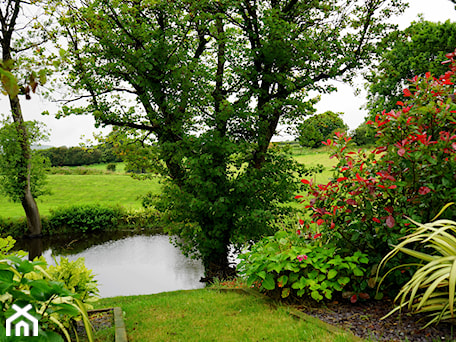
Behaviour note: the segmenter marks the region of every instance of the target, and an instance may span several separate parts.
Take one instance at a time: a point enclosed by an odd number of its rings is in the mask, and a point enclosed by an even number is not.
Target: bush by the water
[[[101,230],[109,230],[116,226],[121,215],[121,209],[117,207],[104,207],[97,205],[84,205],[80,206],[73,206],[51,210],[51,215],[49,216],[48,229],[49,233],[64,233],[77,231],[90,232]]]
[[[69,233],[87,233],[100,231],[124,229],[141,229],[156,228],[161,225],[159,213],[154,208],[140,209],[128,209],[121,207],[106,207],[99,205],[76,205],[68,207],[63,207],[51,210],[50,215],[42,217],[43,231],[43,235],[51,235]],[[17,238],[25,235],[27,231],[27,222],[25,217],[17,218],[13,219],[0,217],[0,234],[4,236],[9,235]]]

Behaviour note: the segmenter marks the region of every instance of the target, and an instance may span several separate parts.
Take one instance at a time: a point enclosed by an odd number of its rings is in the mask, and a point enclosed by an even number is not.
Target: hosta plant
[[[317,233],[310,236],[301,232],[291,232],[280,230],[273,236],[266,237],[252,246],[249,251],[245,252],[239,256],[240,262],[238,266],[239,273],[246,279],[248,286],[256,286],[262,291],[273,297],[279,298],[310,297],[317,301],[325,299],[332,299],[334,294],[351,291],[352,302],[357,300],[358,294],[362,297],[357,284],[357,279],[364,279],[366,269],[362,266],[368,263],[368,257],[359,251],[349,256],[340,256],[335,246],[328,244],[322,244],[320,239],[321,234]]]
[[[406,267],[417,266],[416,270],[412,277],[401,289],[395,300],[399,305],[389,313],[386,317],[407,308],[412,313],[423,313],[427,315],[429,320],[425,326],[443,321],[449,321],[455,318],[454,309],[456,284],[456,221],[442,219],[429,223],[423,224],[412,221],[417,227],[413,233],[407,236],[388,254],[383,259],[381,265],[383,265],[395,255],[400,252],[410,255],[418,260],[415,264],[402,265]],[[414,249],[408,248],[414,245]],[[383,281],[388,274],[381,279]]]

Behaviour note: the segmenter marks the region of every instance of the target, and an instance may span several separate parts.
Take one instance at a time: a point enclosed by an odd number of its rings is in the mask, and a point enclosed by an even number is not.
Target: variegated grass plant
[[[418,259],[417,263],[402,265],[390,270],[381,280],[379,286],[390,272],[398,268],[413,266],[418,266],[412,277],[401,289],[394,301],[400,304],[384,317],[385,318],[407,307],[412,314],[423,313],[430,319],[424,327],[444,321],[454,320],[454,310],[456,279],[456,221],[441,219],[433,222],[423,224],[409,220],[417,226],[415,232],[403,238],[403,241],[384,257],[380,264],[379,270],[389,260],[400,251]],[[435,218],[439,217],[444,210],[452,203],[445,206]],[[412,249],[405,247],[412,244],[419,250]]]

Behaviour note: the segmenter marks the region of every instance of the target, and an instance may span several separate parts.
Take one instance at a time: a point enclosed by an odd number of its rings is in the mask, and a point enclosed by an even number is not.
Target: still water
[[[199,281],[205,272],[201,262],[187,258],[182,254],[180,250],[171,243],[167,235],[136,235],[114,240],[110,240],[84,249],[73,254],[70,246],[76,246],[77,241],[67,243],[68,248],[62,250],[62,244],[58,247],[46,246],[42,254],[49,263],[53,264],[53,255],[58,261],[62,255],[72,260],[83,257],[87,268],[91,269],[99,285],[100,296],[105,297],[150,294],[169,291],[203,288],[205,285]]]

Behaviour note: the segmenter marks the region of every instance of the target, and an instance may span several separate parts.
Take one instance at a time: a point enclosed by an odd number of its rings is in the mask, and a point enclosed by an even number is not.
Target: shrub
[[[366,271],[363,265],[368,263],[367,255],[357,251],[352,256],[342,256],[338,254],[335,246],[329,244],[321,245],[320,234],[316,234],[307,238],[299,230],[298,233],[283,231],[278,231],[274,236],[266,237],[252,246],[250,250],[240,255],[241,261],[237,267],[242,276],[246,277],[248,286],[257,285],[263,291],[274,297],[291,298],[296,297],[309,296],[315,300],[332,299],[334,293],[351,290],[353,303],[357,300],[358,295],[365,296],[357,279],[363,279]]]
[[[156,228],[162,225],[160,213],[156,210],[152,208],[148,208],[146,209],[126,209],[122,211],[122,215],[119,220],[119,225],[124,227],[147,228]]]
[[[121,209],[119,208],[103,207],[99,205],[85,205],[77,206],[59,208],[55,210],[51,210],[51,214],[49,218],[48,229],[49,234],[73,232],[91,232],[103,230],[108,230],[112,229],[116,226],[121,215]]]
[[[61,257],[59,262],[55,262],[55,264],[48,267],[47,271],[52,277],[52,278],[65,284],[65,288],[78,295],[80,300],[87,302],[98,300],[98,292],[97,281],[95,280],[91,270],[86,268],[84,262],[84,258],[79,258],[75,261],[71,261],[67,258]]]
[[[116,170],[116,164],[112,163],[109,163],[107,166],[107,170],[110,171],[115,172]]]
[[[432,77],[429,73],[422,77],[415,77],[404,93],[409,99],[408,103],[398,102],[399,110],[380,113],[369,124],[375,127],[377,132],[376,148],[368,152],[360,151],[356,152],[350,150],[351,139],[342,134],[337,134],[333,140],[329,139],[323,143],[334,148],[333,156],[339,161],[335,169],[333,177],[327,184],[315,184],[311,181],[303,180],[310,198],[306,208],[310,210],[310,218],[306,223],[308,227],[317,226],[328,240],[334,242],[341,250],[342,255],[350,255],[359,249],[370,256],[371,268],[375,269],[382,256],[389,252],[391,244],[396,244],[399,238],[405,235],[409,222],[406,216],[418,221],[428,221],[436,214],[441,203],[451,202],[456,194],[456,124],[454,117],[456,106],[452,100],[454,86],[452,80],[455,71],[451,70],[439,78]],[[391,288],[397,288],[409,279],[410,274],[397,271],[390,280]],[[394,263],[398,264],[406,261],[407,255],[398,255]],[[454,209],[446,213],[449,217],[456,215]],[[452,60],[454,53],[447,56]]]
[[[4,218],[0,217],[0,235],[4,236],[6,235],[10,235],[14,237],[20,237],[26,234],[28,228],[27,227],[27,222],[25,217],[17,218],[18,219]]]

